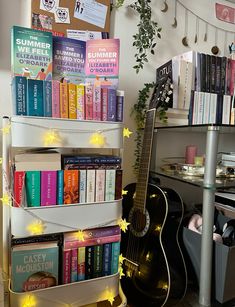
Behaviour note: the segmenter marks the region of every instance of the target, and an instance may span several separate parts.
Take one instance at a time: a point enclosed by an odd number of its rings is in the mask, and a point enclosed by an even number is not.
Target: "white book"
[[[87,172],[87,187],[86,191],[87,189],[86,198],[86,202],[95,202],[95,170],[93,169],[88,169]]]
[[[230,125],[228,124],[230,124],[231,108],[231,96],[229,95],[223,95],[223,102],[222,119],[222,124]]]
[[[197,124],[203,124],[203,117],[204,101],[204,92],[199,92],[198,95],[198,102],[197,117]]]
[[[96,180],[95,197],[95,201],[97,202],[101,202],[105,200],[105,170],[101,169],[97,170],[96,171]]]
[[[116,170],[111,169],[107,169],[106,171],[105,188],[105,200],[107,201],[111,201],[115,199],[115,184],[116,174]]]
[[[193,64],[189,62],[185,61],[182,60],[180,64],[179,86],[178,91],[178,108],[188,110],[190,105],[190,99],[192,87],[192,81],[193,75],[192,77],[193,68]]]
[[[216,124],[216,120],[217,106],[217,94],[215,93],[211,93],[210,96],[210,109],[209,124]]]
[[[198,116],[197,117],[198,111],[198,106],[199,92],[195,91],[194,94],[193,110],[193,117],[192,124],[194,125],[198,124],[197,120]]]
[[[203,116],[203,124],[208,124],[209,122],[210,106],[210,94],[209,92],[205,92],[204,95],[204,101]]]
[[[80,174],[79,191],[79,202],[81,203],[85,203],[86,201],[86,170],[80,170],[80,172],[79,170]]]

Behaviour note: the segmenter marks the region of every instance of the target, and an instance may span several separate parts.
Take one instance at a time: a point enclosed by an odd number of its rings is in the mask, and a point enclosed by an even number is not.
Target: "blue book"
[[[16,115],[27,115],[27,78],[25,77],[20,76],[16,76],[13,78],[12,85],[12,94],[13,110],[13,114]]]
[[[120,242],[113,242],[112,245],[112,249],[111,266],[111,274],[116,274],[118,272],[119,264],[120,247]]]
[[[43,111],[43,82],[42,80],[38,80],[28,79],[28,98],[27,96],[28,106],[27,104],[28,114],[26,115],[33,116],[43,116],[44,112]]]
[[[64,202],[64,177],[63,170],[58,170],[57,173],[57,203],[58,205],[62,205]]]
[[[107,117],[107,121],[116,121],[117,104],[116,95],[116,89],[114,88],[108,88],[108,104]]]
[[[58,274],[59,252],[59,248],[56,242],[50,242],[42,243],[18,245],[12,247],[11,260],[11,287],[12,291],[17,292],[23,292],[36,290],[58,285]]]
[[[111,274],[111,261],[112,249],[112,245],[111,243],[107,243],[103,245],[103,259],[102,272],[102,276],[112,275]]]
[[[52,82],[50,81],[43,81],[43,101],[44,105],[43,106],[44,116],[47,117],[52,117]]]

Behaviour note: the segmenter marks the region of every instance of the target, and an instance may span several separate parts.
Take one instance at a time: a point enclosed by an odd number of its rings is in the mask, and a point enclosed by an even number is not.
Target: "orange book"
[[[61,118],[69,118],[68,103],[68,84],[66,83],[60,83],[60,108]]]
[[[72,119],[76,119],[77,117],[76,109],[77,105],[77,100],[76,89],[76,85],[72,83],[69,83],[68,86],[68,100],[69,114],[69,118]]]
[[[79,201],[79,171],[77,170],[64,170],[64,204],[71,204],[78,203]]]

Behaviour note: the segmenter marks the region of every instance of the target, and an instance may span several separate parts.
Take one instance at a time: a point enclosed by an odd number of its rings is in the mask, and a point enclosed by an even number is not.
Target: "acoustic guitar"
[[[187,284],[187,275],[186,268],[182,252],[180,248],[178,233],[183,216],[184,209],[182,201],[180,197],[173,189],[161,187],[154,184],[148,183],[151,152],[153,136],[156,109],[169,80],[165,81],[155,87],[150,103],[146,118],[137,184],[133,183],[124,188],[127,192],[123,197],[123,215],[130,224],[126,233],[122,233],[121,246],[121,252],[125,259],[123,266],[125,276],[121,277],[121,286],[127,298],[128,306],[139,307],[149,307],[168,306],[177,304],[185,295]]]

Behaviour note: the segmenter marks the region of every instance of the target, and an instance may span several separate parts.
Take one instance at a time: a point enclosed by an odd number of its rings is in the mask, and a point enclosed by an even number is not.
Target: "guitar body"
[[[146,203],[143,209],[134,204],[136,184],[131,184],[124,188],[128,191],[123,197],[123,215],[130,224],[127,232],[122,234],[121,245],[121,253],[126,259],[123,265],[125,275],[121,279],[121,286],[127,298],[128,306],[139,307],[147,307],[168,306],[177,304],[185,295],[187,283],[187,276],[185,264],[178,240],[178,233],[183,215],[183,206],[181,198],[174,190],[165,188],[164,189],[152,184],[147,185]]]

